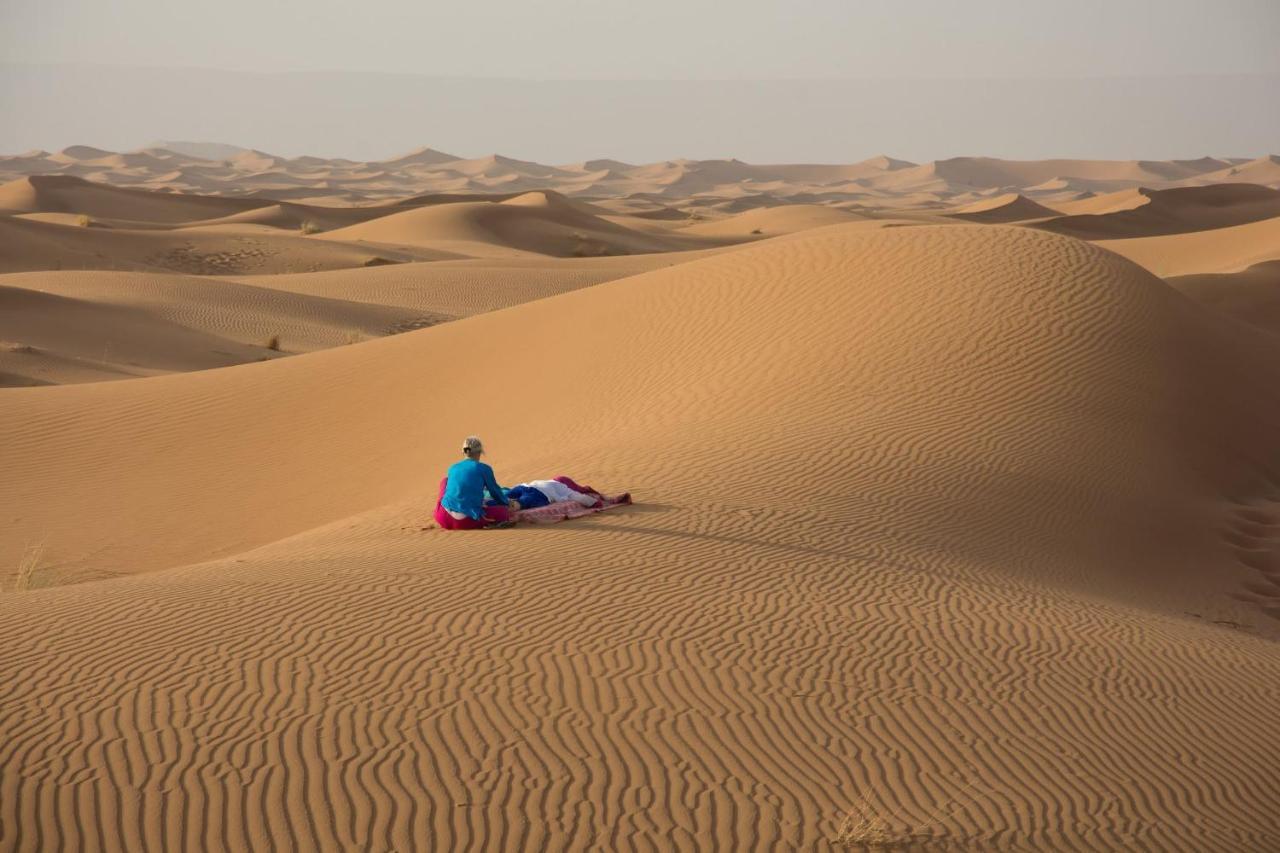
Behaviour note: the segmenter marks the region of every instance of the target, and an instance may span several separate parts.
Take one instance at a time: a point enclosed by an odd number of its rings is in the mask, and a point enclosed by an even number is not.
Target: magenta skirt
[[[447,477],[441,480],[434,516],[436,522],[441,528],[449,530],[464,530],[479,529],[496,523],[510,520],[510,512],[508,506],[486,506],[484,519],[474,519],[470,518],[456,519],[443,507],[441,502],[448,482]]]

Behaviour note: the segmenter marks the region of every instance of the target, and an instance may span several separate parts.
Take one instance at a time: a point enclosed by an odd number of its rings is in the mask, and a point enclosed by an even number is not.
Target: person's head
[[[478,460],[484,453],[484,448],[481,439],[477,436],[472,435],[464,439],[462,447],[462,452],[467,459]]]

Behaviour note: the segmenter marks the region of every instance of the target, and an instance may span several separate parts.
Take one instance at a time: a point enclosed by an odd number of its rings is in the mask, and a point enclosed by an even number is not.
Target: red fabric
[[[605,500],[605,496],[600,492],[589,486],[580,485],[566,475],[561,475],[554,478],[554,481],[558,482],[577,492],[596,497],[602,504]]]
[[[506,506],[485,506],[485,519],[479,520],[470,518],[456,519],[443,507],[441,503],[448,481],[447,477],[441,480],[434,516],[436,522],[441,528],[449,530],[467,530],[480,529],[495,523],[510,520],[510,509]]]

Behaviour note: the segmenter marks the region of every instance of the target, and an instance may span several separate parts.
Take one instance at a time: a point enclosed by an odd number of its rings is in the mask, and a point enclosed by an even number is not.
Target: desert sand
[[[244,152],[216,162],[162,148],[119,154],[82,146],[0,159],[0,406],[0,849],[642,849],[1273,850],[1280,846],[1280,306],[1280,179],[1275,158],[1174,161],[950,161],[760,166],[729,160],[548,166],[496,156],[466,160],[427,148],[377,164]],[[635,506],[556,525],[452,534],[430,522],[438,481],[467,433],[481,433],[502,484],[560,474],[635,496]]]

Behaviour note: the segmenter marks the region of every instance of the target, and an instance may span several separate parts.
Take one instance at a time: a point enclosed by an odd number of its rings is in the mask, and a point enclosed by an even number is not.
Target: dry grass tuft
[[[864,800],[850,808],[838,826],[832,842],[845,848],[873,851],[904,850],[914,843],[919,843],[930,836],[922,836],[911,829],[899,830],[892,821],[896,814],[884,815]]]
[[[91,218],[88,215],[82,214],[77,218],[77,223],[80,227],[84,227],[86,228],[90,226],[92,222]]]
[[[270,350],[279,352],[281,349],[280,339],[279,335],[273,335],[266,342],[265,347]]]
[[[41,542],[25,546],[18,564],[13,585],[13,591],[19,592],[31,589],[36,572],[40,569],[44,551],[44,544]]]
[[[906,851],[943,843],[947,834],[941,824],[975,799],[981,793],[973,791],[975,783],[970,783],[959,791],[956,796],[936,807],[920,822],[913,823],[898,809],[882,810],[863,796],[849,810],[838,825],[831,842],[847,849],[869,851]],[[959,799],[967,793],[971,796]]]
[[[300,230],[303,235],[309,235],[319,233],[322,229],[318,224],[310,220],[304,220],[300,226]]]

